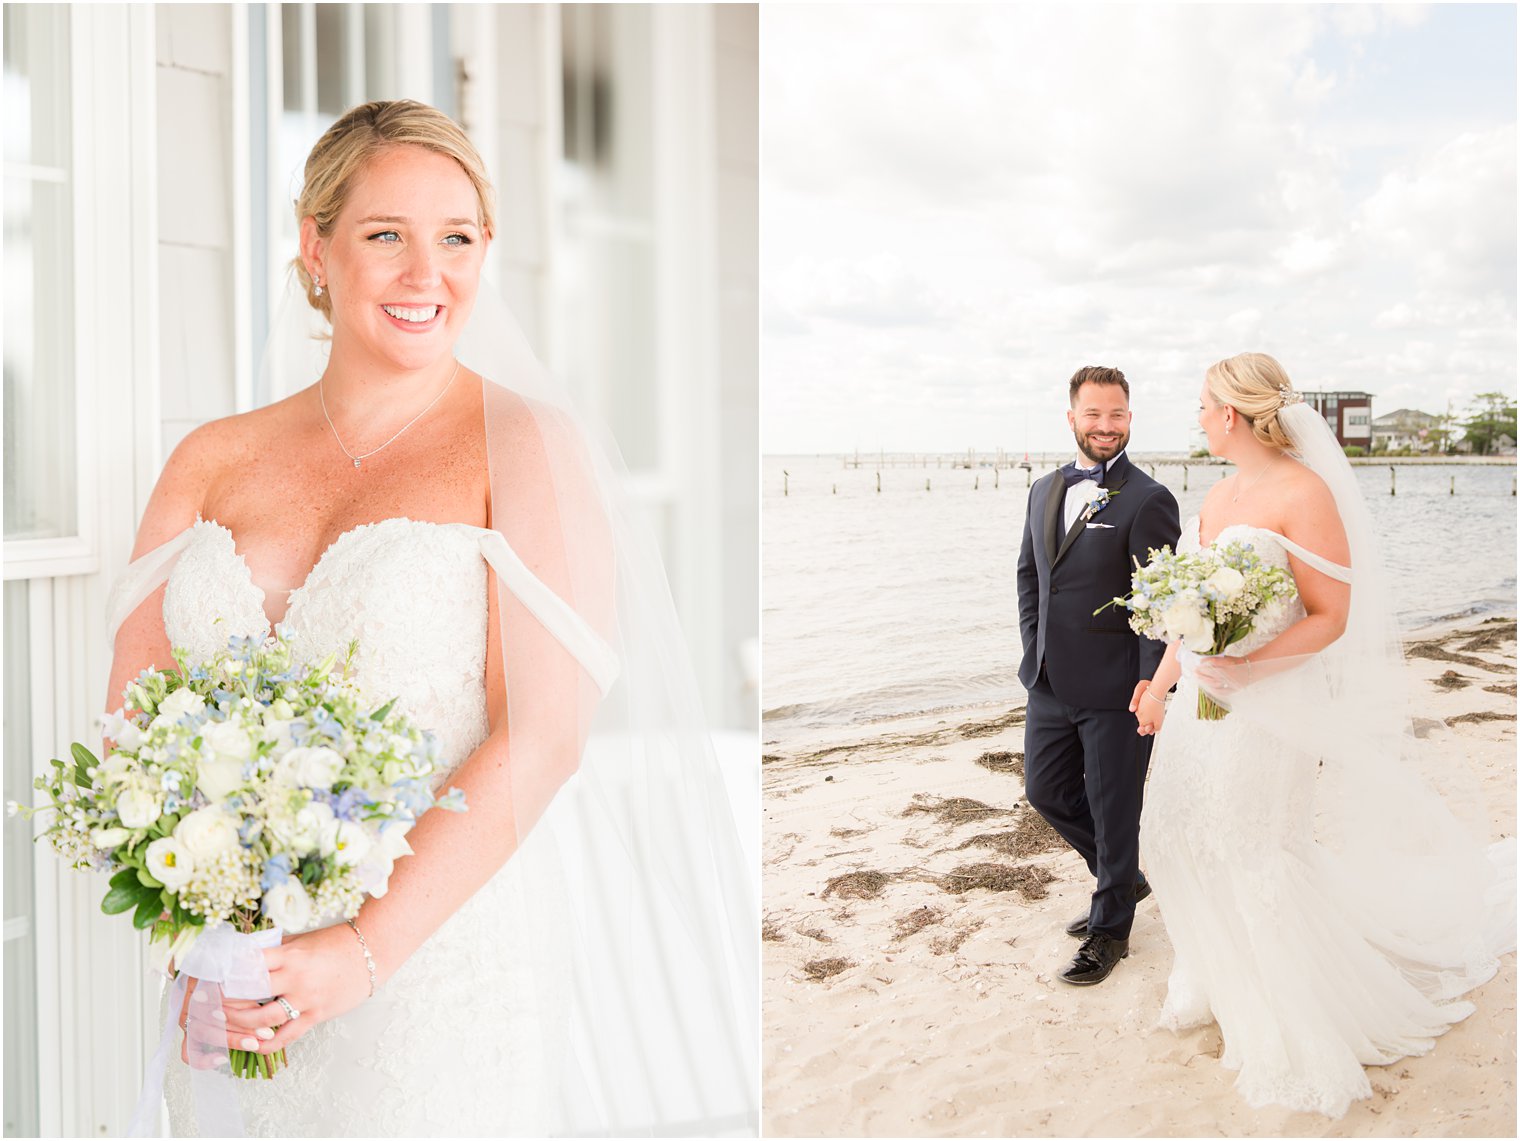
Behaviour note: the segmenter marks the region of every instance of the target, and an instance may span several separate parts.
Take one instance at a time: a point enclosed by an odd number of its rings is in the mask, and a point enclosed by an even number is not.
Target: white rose
[[[104,788],[113,784],[123,782],[131,773],[136,765],[133,759],[121,753],[112,752],[97,770],[96,778]]]
[[[159,706],[158,711],[160,715],[167,715],[173,722],[186,714],[199,712],[204,706],[204,699],[189,688],[181,688],[170,694]]]
[[[147,828],[157,821],[161,813],[162,800],[147,787],[141,784],[135,784],[125,789],[118,798],[116,806],[122,825],[130,829]]]
[[[1206,580],[1205,585],[1212,588],[1225,600],[1234,599],[1245,586],[1245,577],[1238,571],[1226,565],[1218,569]]]
[[[145,852],[145,863],[150,874],[172,891],[177,891],[189,881],[195,869],[195,859],[175,835],[151,841]]]
[[[277,763],[273,772],[273,779],[277,783],[291,787],[329,788],[338,775],[343,763],[342,756],[328,747],[296,747],[285,753]]]
[[[1212,625],[1201,611],[1200,600],[1189,591],[1175,598],[1162,614],[1168,640],[1175,640],[1180,638],[1188,649],[1202,653],[1207,652],[1212,648],[1213,632]]]
[[[360,889],[365,893],[376,898],[383,897],[388,890],[388,880],[394,868],[394,859],[385,852],[380,845],[374,845],[355,869]]]
[[[130,721],[126,721],[114,739],[115,743],[123,749],[136,750],[141,746],[143,739],[142,733],[136,724]]]
[[[293,751],[301,754],[296,766],[297,781],[301,786],[318,789],[329,789],[340,773],[344,763],[344,757],[329,747],[314,747]]]
[[[1150,607],[1150,601],[1146,596],[1137,594],[1132,597],[1130,604],[1133,610],[1138,611],[1147,611]]]
[[[335,855],[337,862],[343,866],[353,866],[361,861],[373,845],[372,838],[364,827],[356,822],[341,821],[321,848],[324,855]]]
[[[286,933],[298,933],[310,927],[315,919],[313,902],[298,878],[292,875],[281,884],[264,893],[262,907],[263,913]]]
[[[383,896],[388,889],[388,880],[394,869],[394,861],[413,852],[405,836],[412,824],[404,822],[383,824],[379,834],[357,865],[356,871],[361,888],[365,893],[378,898]]]
[[[241,846],[236,818],[219,807],[212,805],[194,811],[180,821],[173,835],[196,862],[206,862],[225,852],[235,850]]]
[[[252,755],[252,742],[247,732],[239,725],[231,721],[208,724],[202,733],[205,746],[219,757],[244,761]]]
[[[294,813],[282,813],[270,818],[269,827],[278,842],[295,856],[304,857],[322,847],[331,852],[331,839],[336,831],[334,814],[330,806],[316,801],[305,805]]]
[[[412,826],[410,822],[398,821],[385,824],[381,829],[377,846],[393,859],[398,859],[413,852],[406,837]]]
[[[97,829],[91,834],[92,844],[99,849],[112,849],[127,841],[132,834],[130,829],[119,827],[106,827]]]
[[[212,801],[220,801],[226,798],[231,792],[244,784],[244,763],[240,760],[219,756],[199,762],[197,768],[196,784]]]

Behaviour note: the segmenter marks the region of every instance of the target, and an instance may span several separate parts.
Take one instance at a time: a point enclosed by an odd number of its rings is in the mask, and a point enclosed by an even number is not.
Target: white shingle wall
[[[155,5],[157,79],[160,377],[163,458],[196,425],[235,412],[233,344],[230,81],[233,7],[226,5]]]
[[[758,10],[755,5],[715,5],[718,178],[719,273],[721,297],[719,357],[722,377],[719,407],[722,467],[721,476],[723,516],[722,597],[723,644],[734,653],[745,640],[758,637],[759,560],[758,413]],[[755,690],[726,686],[725,725],[758,729],[758,705]],[[727,676],[738,676],[736,661],[728,664]]]

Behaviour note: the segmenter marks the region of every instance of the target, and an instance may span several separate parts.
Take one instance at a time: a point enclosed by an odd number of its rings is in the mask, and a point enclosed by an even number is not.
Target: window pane
[[[19,817],[5,819],[4,850],[4,1135],[38,1135],[37,1052],[32,824]],[[26,581],[16,580],[4,583],[4,798],[30,804],[33,798],[30,717],[29,629]]]
[[[302,19],[301,4],[282,4],[280,10],[282,60],[282,105],[286,108],[300,109],[304,104],[301,41],[302,37],[301,28]]]
[[[6,334],[4,340],[4,534],[7,539],[68,537],[77,533],[77,500],[73,302],[69,108],[68,11],[64,6],[30,5],[4,8],[5,182],[4,210]]]
[[[656,348],[657,311],[653,185],[652,25],[647,7],[580,4],[561,8],[563,125],[560,209],[564,233],[562,264],[567,295],[565,307],[575,326],[564,365],[571,386],[608,419],[630,470],[655,470],[662,466],[661,409]]]
[[[320,115],[329,123],[336,120],[346,108],[345,95],[348,68],[346,46],[344,36],[348,4],[316,4],[316,41],[317,105]]]

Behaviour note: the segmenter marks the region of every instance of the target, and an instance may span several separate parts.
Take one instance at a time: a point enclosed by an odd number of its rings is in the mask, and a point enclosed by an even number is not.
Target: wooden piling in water
[[[785,498],[789,493],[788,486],[789,474],[786,470],[783,470],[783,494]]]
[[[1185,463],[1182,467],[1183,480],[1182,489],[1185,493],[1188,489],[1188,467]]]
[[[881,474],[879,470],[876,473],[876,493],[880,495],[881,489]]]
[[[1390,496],[1396,496],[1396,467],[1390,464]]]
[[[930,479],[926,477],[925,486],[926,492],[931,490],[930,482],[931,483]]]

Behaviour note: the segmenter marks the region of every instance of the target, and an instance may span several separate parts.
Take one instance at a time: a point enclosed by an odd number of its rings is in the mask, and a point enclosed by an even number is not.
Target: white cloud
[[[1429,84],[1407,28],[1443,19],[1447,40],[1460,46],[1459,12],[1380,6],[819,6],[770,7],[762,20],[766,448],[1022,446],[1026,415],[1034,448],[1064,446],[1064,382],[1080,364],[1111,363],[1127,371],[1148,446],[1183,448],[1203,368],[1244,348],[1274,352],[1308,388],[1331,382],[1398,392],[1421,376],[1431,393],[1513,386],[1515,283],[1514,106],[1484,109],[1481,121],[1445,109],[1445,90]]]

